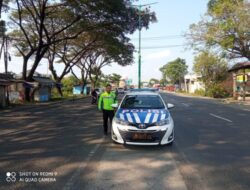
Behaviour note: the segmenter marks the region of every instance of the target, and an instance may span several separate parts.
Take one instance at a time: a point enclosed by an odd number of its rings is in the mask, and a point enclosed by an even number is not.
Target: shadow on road
[[[87,99],[79,101],[75,104],[69,103],[64,103],[51,108],[34,109],[22,111],[11,112],[3,114],[0,118],[1,128],[1,136],[0,140],[1,146],[1,155],[0,159],[1,175],[1,189],[43,189],[41,188],[61,189],[62,184],[73,174],[78,167],[78,163],[83,162],[89,152],[94,146],[95,144],[99,143],[102,136],[102,131],[101,114],[97,111],[96,106],[91,105],[87,102],[91,101]],[[17,172],[57,172],[56,182],[52,183],[27,183],[23,182],[9,183],[5,182],[6,174],[8,171]]]

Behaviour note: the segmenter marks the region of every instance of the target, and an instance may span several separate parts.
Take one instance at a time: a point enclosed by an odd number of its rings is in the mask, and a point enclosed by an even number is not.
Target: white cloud
[[[145,56],[145,59],[160,59],[170,56],[171,52],[168,50],[163,50],[165,51],[155,52],[151,53]]]

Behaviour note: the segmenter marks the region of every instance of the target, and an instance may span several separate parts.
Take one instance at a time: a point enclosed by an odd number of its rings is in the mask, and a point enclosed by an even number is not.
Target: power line
[[[167,45],[165,46],[151,46],[141,47],[141,49],[161,49],[168,48],[183,47],[187,45]],[[138,49],[138,47],[134,48],[137,49]]]
[[[149,37],[141,38],[144,40],[156,40],[171,39],[178,39],[186,37],[183,35],[170,35],[168,36],[163,36],[153,37]],[[138,40],[138,38],[131,38],[131,40]]]

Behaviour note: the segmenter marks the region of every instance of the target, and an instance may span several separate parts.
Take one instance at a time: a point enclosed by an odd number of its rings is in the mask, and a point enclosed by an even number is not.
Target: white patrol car
[[[131,92],[126,94],[122,100],[119,106],[113,104],[113,107],[117,107],[116,113],[112,123],[112,130],[111,132],[112,140],[118,143],[132,145],[160,145],[171,144],[174,140],[174,123],[168,109],[175,106],[172,104],[165,104],[160,94],[155,92],[148,92],[145,91],[141,92]]]

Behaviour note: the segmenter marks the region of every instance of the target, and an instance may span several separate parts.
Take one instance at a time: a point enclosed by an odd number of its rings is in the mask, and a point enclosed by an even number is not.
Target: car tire
[[[116,145],[118,144],[120,143],[118,143],[112,139],[112,143]]]
[[[168,146],[172,146],[174,142],[175,141],[171,141],[171,142],[166,145]]]

